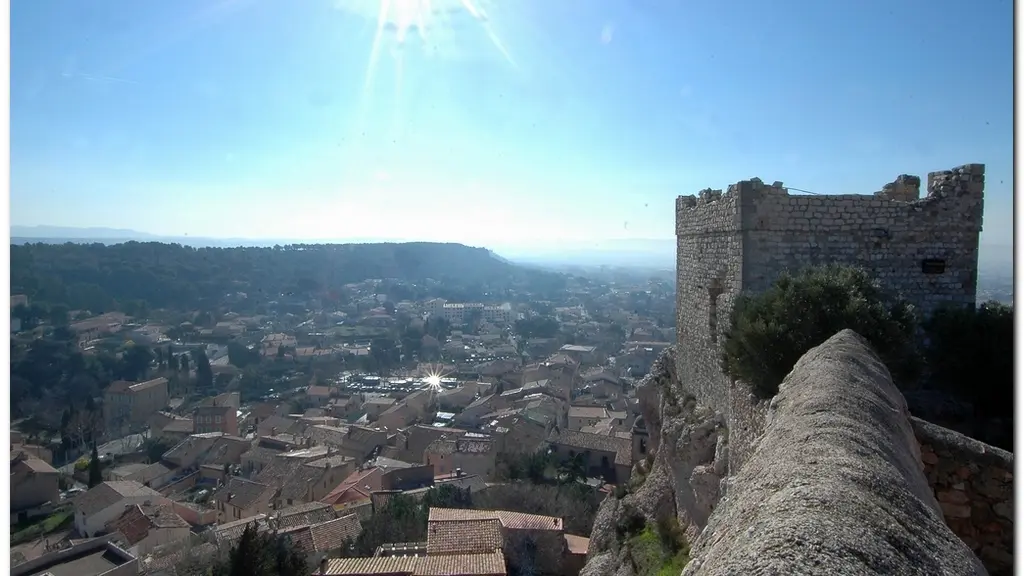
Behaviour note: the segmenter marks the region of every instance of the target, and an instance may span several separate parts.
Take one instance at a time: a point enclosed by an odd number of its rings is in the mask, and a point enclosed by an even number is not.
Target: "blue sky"
[[[1012,2],[924,0],[670,2],[666,0],[475,0],[392,0],[385,12],[377,0],[176,0],[172,2],[14,0],[11,19],[12,224],[117,227],[169,235],[300,239],[366,237],[462,241],[481,245],[618,238],[672,238],[674,197],[756,176],[818,193],[872,192],[902,173],[919,174],[973,162],[987,163],[986,243],[1009,244],[1012,236]]]

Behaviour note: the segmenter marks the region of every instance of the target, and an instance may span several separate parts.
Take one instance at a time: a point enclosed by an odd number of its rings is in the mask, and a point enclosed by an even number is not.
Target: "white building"
[[[158,492],[135,481],[108,481],[97,485],[78,497],[75,502],[75,526],[79,534],[84,537],[91,537],[104,530],[107,524],[122,514],[127,506],[136,505],[148,506],[170,502]]]
[[[484,321],[500,325],[511,324],[515,318],[511,305],[507,303],[495,306],[478,303],[450,303],[440,299],[435,299],[425,303],[425,309],[431,316],[443,318],[451,324],[460,326],[470,320],[474,313],[479,314],[479,318]]]

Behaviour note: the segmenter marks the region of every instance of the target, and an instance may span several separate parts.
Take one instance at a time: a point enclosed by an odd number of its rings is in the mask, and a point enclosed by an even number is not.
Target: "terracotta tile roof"
[[[123,513],[105,526],[109,532],[120,532],[125,538],[129,545],[133,546],[147,537],[152,529],[165,528],[189,528],[189,524],[175,512],[170,504],[161,503],[154,505],[135,505],[127,507]]]
[[[372,490],[364,487],[368,484],[372,487],[374,483],[379,483],[379,478],[382,473],[381,469],[375,467],[364,470],[354,472],[320,501],[335,506],[345,503],[368,499],[370,498]],[[375,474],[379,477],[377,479],[370,480],[370,476]]]
[[[337,518],[337,514],[331,505],[321,502],[310,502],[284,508],[274,513],[274,517],[277,518],[279,529],[286,529],[298,526],[302,526],[316,524],[333,520]]]
[[[231,505],[241,509],[246,509],[256,502],[266,493],[274,489],[270,486],[259,482],[255,482],[232,476],[227,485],[216,493],[215,498],[218,502],[230,503]]]
[[[428,522],[456,521],[490,519],[496,519],[500,521],[502,527],[508,529],[543,530],[563,530],[563,522],[561,518],[499,510],[481,510],[442,508],[431,507],[429,511]]]
[[[39,474],[58,474],[57,470],[45,461],[24,452],[18,452],[18,454],[23,454],[27,456],[18,462],[30,471]],[[15,454],[13,451],[11,455]]]
[[[88,515],[98,512],[126,498],[133,497],[150,497],[155,501],[159,501],[164,498],[160,493],[137,482],[131,481],[108,481],[97,485],[78,497],[75,502],[76,511]]]
[[[386,557],[329,559],[324,573],[329,576],[353,576],[376,575],[403,576],[504,576],[506,572],[504,557],[501,552],[485,554],[472,554],[437,556],[403,557],[398,556]]]
[[[501,549],[503,541],[501,530],[501,522],[496,518],[485,518],[483,519],[469,519],[449,521],[432,521],[428,522],[427,551],[428,555],[456,554],[465,553],[489,553]]]
[[[456,452],[481,454],[489,452],[494,448],[494,443],[488,439],[457,437],[459,438],[444,438],[436,440],[430,443],[425,451],[434,454],[452,454]]]
[[[321,523],[312,527],[314,543],[319,551],[338,549],[348,541],[353,541],[360,535],[362,526],[358,514],[351,513],[331,521]]]
[[[415,570],[412,576],[502,576],[506,574],[506,568],[504,556],[501,552],[482,554],[467,554],[440,556],[429,556],[415,558]]]
[[[630,465],[632,458],[632,444],[630,440],[617,437],[560,429],[555,429],[548,438],[548,442],[585,450],[591,450],[615,453],[615,464]]]
[[[418,557],[393,557],[374,557],[329,559],[324,574],[330,576],[362,576],[377,575],[400,576],[410,576],[414,574]]]
[[[252,523],[256,524],[257,530],[262,530],[268,527],[265,514],[259,514],[254,516],[219,525],[213,528],[214,534],[218,541],[226,543],[231,543],[239,539],[248,525]]]
[[[606,409],[602,407],[582,406],[570,406],[568,412],[569,418],[580,418],[603,419],[607,418],[608,414]]]
[[[138,505],[126,507],[122,514],[113,520],[107,523],[106,528],[109,532],[117,532],[121,534],[128,545],[133,546],[146,538],[149,534],[151,524],[149,519]]]

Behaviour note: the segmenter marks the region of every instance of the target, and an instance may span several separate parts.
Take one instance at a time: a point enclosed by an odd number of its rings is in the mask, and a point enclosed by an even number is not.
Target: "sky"
[[[11,224],[126,228],[160,235],[294,239],[395,238],[507,245],[673,237],[674,198],[753,177],[817,193],[872,193],[901,173],[920,175],[968,163],[987,164],[984,244],[1012,243],[1012,1],[866,0],[851,2],[735,0],[727,3],[657,0],[178,0],[172,2],[13,0],[11,18]]]

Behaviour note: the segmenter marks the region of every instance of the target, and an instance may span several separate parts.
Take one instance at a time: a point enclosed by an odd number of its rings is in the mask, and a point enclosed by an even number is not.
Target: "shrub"
[[[616,531],[620,540],[625,540],[643,531],[646,525],[646,521],[642,513],[633,506],[629,504],[623,504],[618,516],[616,526]]]
[[[931,387],[948,392],[972,404],[976,426],[995,418],[1013,419],[1013,311],[1011,307],[995,302],[989,302],[974,308],[941,308],[923,324],[926,340],[924,351],[928,369],[928,382]],[[974,436],[985,441],[1012,450],[1012,432],[1008,424],[1002,438],[982,438],[981,430],[976,430]]]
[[[728,376],[749,383],[758,397],[767,398],[777,393],[779,385],[803,354],[846,327],[865,337],[878,353],[897,381],[909,382],[917,378],[919,364],[915,344],[916,321],[912,307],[901,301],[887,297],[864,269],[839,265],[807,268],[796,275],[785,273],[766,292],[756,295],[742,294],[736,299],[723,344],[722,369]]]

